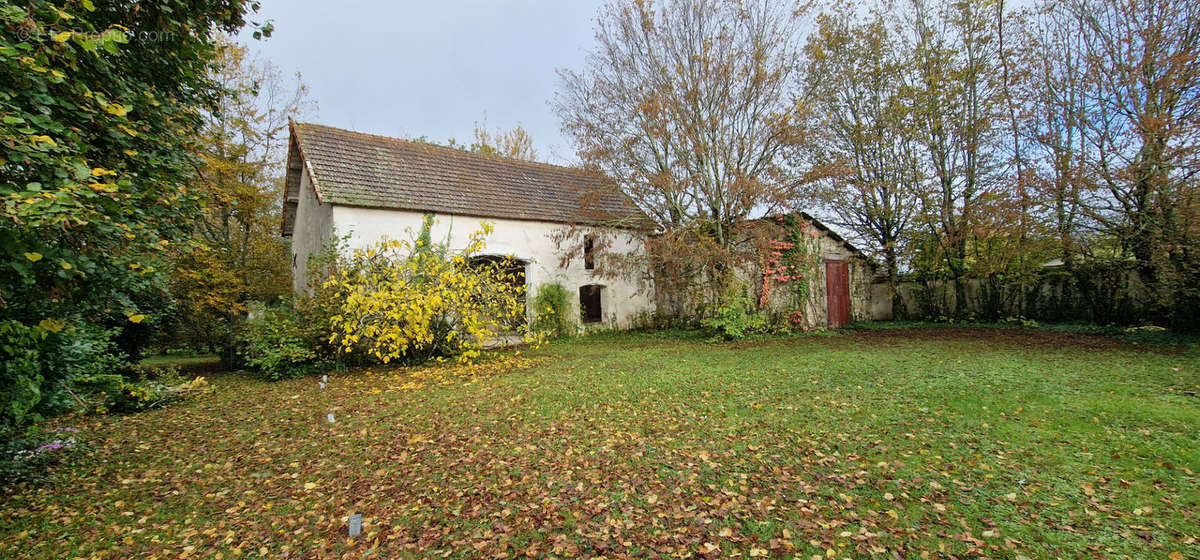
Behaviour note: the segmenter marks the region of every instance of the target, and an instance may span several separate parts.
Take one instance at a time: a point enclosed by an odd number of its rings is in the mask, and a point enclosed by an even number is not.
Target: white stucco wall
[[[307,267],[310,256],[319,253],[333,231],[333,205],[319,203],[307,172],[300,172],[299,198],[291,241],[293,292],[298,294],[307,292]]]
[[[639,314],[653,311],[653,292],[638,279],[614,279],[585,268],[582,254],[572,255],[566,266],[562,266],[562,254],[552,236],[566,226],[555,223],[440,214],[436,216],[431,238],[439,242],[448,240],[450,249],[456,251],[464,248],[470,234],[480,229],[482,221],[493,223],[494,230],[487,240],[485,254],[509,255],[528,262],[526,269],[527,301],[532,302],[540,284],[560,282],[577,304],[580,286],[592,284],[602,285],[602,322],[583,325],[587,328],[629,328]],[[395,239],[413,239],[421,228],[423,213],[419,212],[331,205],[331,214],[323,214],[330,205],[316,206],[315,197],[312,201],[301,200],[293,240],[293,250],[317,251],[332,229],[339,236],[350,234],[350,248],[362,248],[384,237]],[[638,235],[622,230],[610,229],[599,234],[610,236],[607,250],[627,253],[644,251],[643,241]],[[297,243],[303,230],[311,230],[303,235],[312,235],[311,227],[328,233]],[[316,210],[306,215],[304,211],[306,202]],[[306,181],[301,188],[311,196],[311,188]],[[305,285],[298,282],[295,287],[298,292]],[[528,308],[532,316],[532,304]]]

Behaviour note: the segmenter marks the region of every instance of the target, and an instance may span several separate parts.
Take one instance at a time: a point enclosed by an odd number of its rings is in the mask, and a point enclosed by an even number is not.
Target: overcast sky
[[[275,63],[286,74],[300,72],[319,108],[307,120],[343,128],[392,136],[425,137],[441,142],[452,137],[460,142],[471,143],[474,123],[486,117],[489,130],[521,124],[531,133],[540,159],[561,164],[575,160],[573,148],[560,131],[557,118],[549,105],[557,85],[556,68],[580,69],[593,42],[593,24],[602,0],[446,0],[431,2],[264,0],[255,21],[274,20],[275,30],[271,38],[256,42],[245,32],[241,40],[255,52]]]

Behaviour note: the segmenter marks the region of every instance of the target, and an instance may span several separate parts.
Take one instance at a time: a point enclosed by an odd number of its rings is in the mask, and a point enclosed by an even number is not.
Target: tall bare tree
[[[921,146],[925,182],[922,217],[944,269],[954,282],[958,314],[966,311],[966,284],[970,271],[971,246],[981,210],[980,203],[1001,195],[997,188],[999,126],[1001,93],[993,0],[942,1],[913,0],[908,8],[906,23],[910,61],[906,87],[909,93],[917,141]]]
[[[586,69],[560,71],[561,88],[553,104],[584,163],[606,172],[663,233],[659,240],[687,238],[682,244],[695,248],[711,247],[720,255],[703,275],[714,285],[727,280],[728,258],[738,241],[735,229],[753,212],[772,212],[785,206],[797,183],[786,170],[785,149],[796,141],[799,129],[792,108],[790,86],[799,67],[795,39],[804,7],[762,0],[667,0],[660,3],[616,1],[604,6],[597,21],[595,49],[588,56]]]
[[[1177,319],[1175,305],[1180,296],[1195,305],[1200,299],[1200,258],[1196,248],[1200,238],[1196,213],[1200,200],[1197,185],[1200,156],[1200,4],[1186,0],[1070,0],[1062,8],[1078,38],[1078,56],[1082,63],[1084,120],[1081,130],[1085,150],[1085,171],[1099,183],[1102,204],[1093,208],[1093,216],[1120,240],[1122,247],[1136,259],[1142,280],[1155,294],[1155,314],[1168,320]]]
[[[1073,267],[1077,257],[1088,252],[1087,241],[1094,225],[1086,218],[1085,205],[1095,185],[1085,166],[1086,143],[1083,132],[1086,120],[1084,68],[1080,35],[1070,16],[1055,3],[1036,6],[1023,15],[1014,35],[1010,54],[1012,70],[1006,78],[1006,97],[1012,123],[1011,140],[1020,152],[1018,178],[1029,190],[1034,202],[1029,209],[1031,229],[1051,236],[1058,257],[1069,270]]]
[[[903,73],[906,63],[885,11],[873,11],[865,19],[858,16],[854,5],[840,4],[820,16],[805,49],[807,65],[801,79],[800,113],[807,116],[807,140],[801,150],[801,166],[807,168],[813,189],[805,190],[818,201],[833,223],[854,233],[882,258],[888,276],[889,294],[894,303],[900,268],[901,246],[918,206],[919,169],[911,124],[912,114],[902,92]]]

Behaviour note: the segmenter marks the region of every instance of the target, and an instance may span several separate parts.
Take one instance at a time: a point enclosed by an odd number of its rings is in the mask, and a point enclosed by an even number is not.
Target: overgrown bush
[[[46,320],[31,328],[10,320],[0,323],[0,440],[19,439],[29,426],[50,416],[70,411],[89,413],[130,412],[163,406],[186,395],[197,392],[205,386],[203,378],[189,380],[179,376],[178,371],[149,371],[134,367],[114,342],[120,329],[101,329],[84,323],[68,326],[65,322]]]
[[[43,320],[38,325],[28,326],[16,321],[0,321],[0,440],[19,432],[24,426],[74,408],[76,404],[66,389],[73,379],[94,374],[119,374],[129,371],[129,362],[115,347],[113,340],[115,331],[101,329],[84,324],[68,326],[65,321]]]
[[[3,416],[4,432],[10,432],[27,421],[36,405],[41,401],[43,386],[46,380],[42,374],[39,360],[41,344],[47,333],[38,327],[29,327],[15,321],[2,321],[0,325],[0,400],[0,412]]]
[[[767,326],[766,318],[758,312],[752,299],[744,294],[726,295],[723,302],[718,305],[711,315],[701,321],[701,325],[706,329],[712,332],[714,338],[728,340],[739,340],[751,335],[761,333]]]
[[[360,352],[380,362],[420,363],[435,357],[456,356],[464,362],[478,356],[484,343],[503,331],[524,312],[523,287],[515,283],[506,262],[473,259],[485,248],[484,240],[492,231],[490,224],[471,234],[465,249],[451,253],[446,242],[436,243],[431,240],[432,216],[426,216],[421,232],[411,241],[382,240],[364,249],[356,249],[340,256],[322,284],[323,297],[337,302],[338,308],[329,321],[333,330],[332,340],[343,353]]]
[[[208,385],[204,377],[196,377],[188,380],[180,376],[177,370],[173,369],[141,380],[132,380],[122,375],[101,373],[81,376],[72,380],[73,397],[79,399],[78,403],[85,412],[102,414],[112,412],[125,413],[142,411],[161,407],[207,389]]]
[[[547,283],[540,286],[534,301],[534,319],[532,327],[534,331],[545,333],[549,336],[556,338],[562,338],[574,335],[577,327],[571,318],[573,307],[570,302],[570,293],[559,283]]]
[[[318,372],[327,363],[317,351],[318,339],[324,330],[312,322],[307,322],[289,305],[263,309],[260,316],[248,321],[239,336],[241,355],[249,372],[262,379],[272,381],[296,378]]]

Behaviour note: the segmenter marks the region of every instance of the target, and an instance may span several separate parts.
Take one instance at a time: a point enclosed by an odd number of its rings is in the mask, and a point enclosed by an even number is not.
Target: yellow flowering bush
[[[508,271],[511,263],[472,258],[484,250],[486,237],[493,231],[490,223],[471,234],[466,247],[460,252],[450,252],[446,243],[435,243],[430,240],[431,216],[427,216],[421,233],[412,241],[382,240],[341,257],[323,284],[323,290],[338,304],[330,320],[333,334],[329,340],[343,352],[362,352],[382,362],[420,363],[435,357],[454,356],[465,362],[479,356],[482,346],[525,315],[523,288]]]

